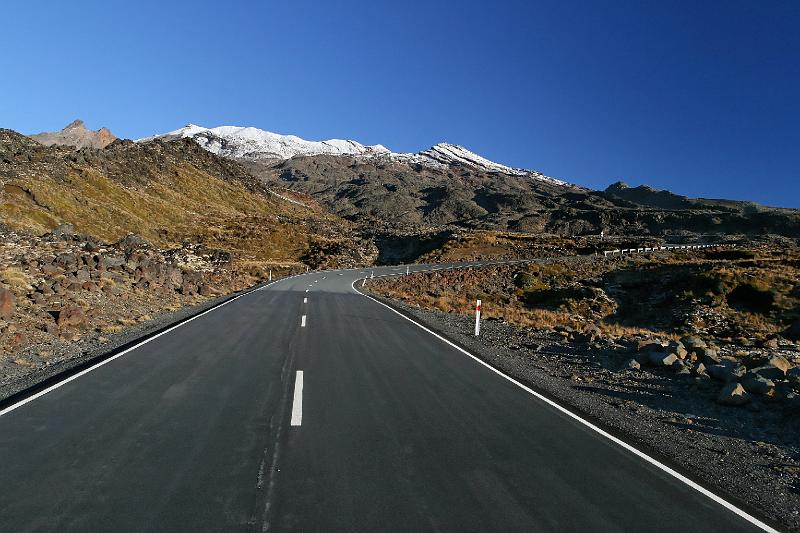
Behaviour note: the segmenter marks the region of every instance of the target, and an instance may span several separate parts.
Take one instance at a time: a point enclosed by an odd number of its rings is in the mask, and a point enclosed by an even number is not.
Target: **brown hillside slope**
[[[176,246],[186,241],[230,251],[237,263],[288,263],[311,260],[346,265],[367,261],[368,247],[356,241],[349,225],[332,215],[313,211],[268,194],[246,170],[237,163],[210,154],[189,140],[141,142],[116,141],[105,149],[74,149],[58,146],[46,147],[10,130],[0,130],[0,222],[16,230],[41,234],[64,222],[73,223],[77,231],[112,243],[132,231],[160,247]],[[320,257],[320,250],[337,250],[338,257]]]

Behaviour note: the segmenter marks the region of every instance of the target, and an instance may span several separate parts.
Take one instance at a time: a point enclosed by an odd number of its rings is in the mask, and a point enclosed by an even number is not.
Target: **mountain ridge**
[[[492,161],[477,154],[460,145],[443,142],[416,153],[393,152],[381,144],[365,145],[353,140],[333,139],[318,141],[309,141],[294,135],[283,135],[252,127],[224,126],[208,128],[190,123],[177,130],[140,139],[136,142],[145,142],[157,139],[192,138],[204,148],[218,155],[235,159],[254,161],[276,159],[285,160],[291,158],[324,155],[346,156],[369,159],[382,159],[442,169],[457,166],[471,167],[487,172],[529,177],[533,179],[559,185],[568,185],[563,181],[543,174],[534,170],[515,168]]]

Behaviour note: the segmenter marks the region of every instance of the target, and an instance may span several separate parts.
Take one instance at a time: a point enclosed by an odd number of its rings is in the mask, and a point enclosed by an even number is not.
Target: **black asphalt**
[[[404,273],[405,267],[313,273],[283,280],[226,304],[0,417],[0,531],[698,531],[755,531],[755,527],[715,502],[557,410],[387,308],[355,292],[350,284],[374,271],[375,275]],[[304,374],[302,426],[290,426],[296,371]]]

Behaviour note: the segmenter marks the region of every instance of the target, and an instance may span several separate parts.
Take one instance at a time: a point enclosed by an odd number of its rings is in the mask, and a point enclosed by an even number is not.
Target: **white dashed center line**
[[[302,315],[301,320],[301,327],[306,327],[306,315]]]
[[[291,420],[291,426],[300,426],[302,422],[303,382],[303,371],[297,371],[294,392]]]

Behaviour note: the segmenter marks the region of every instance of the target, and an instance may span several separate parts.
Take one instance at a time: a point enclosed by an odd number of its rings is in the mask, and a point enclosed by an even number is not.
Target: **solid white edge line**
[[[764,523],[743,510],[673,469],[624,441],[616,437],[557,403],[549,399],[499,370],[452,342],[418,322],[410,318],[386,304],[374,298],[355,289],[355,280],[351,286],[353,291],[381,305],[457,350],[540,400],[595,432],[611,441],[692,488],[762,530],[771,533],[780,533],[779,531]]]
[[[123,351],[60,381],[42,390],[11,405],[0,411],[0,416],[7,414],[35,400],[88,373],[113,361],[162,336],[167,334],[184,325],[189,323],[242,297],[263,290],[272,285],[281,281],[285,281],[296,276],[291,276],[279,279],[267,284],[262,287],[234,297],[201,313],[148,338],[133,346]]]
[[[303,371],[299,370],[296,373],[296,377],[294,389],[293,402],[291,420],[291,426],[300,426],[302,422],[303,384]]]

